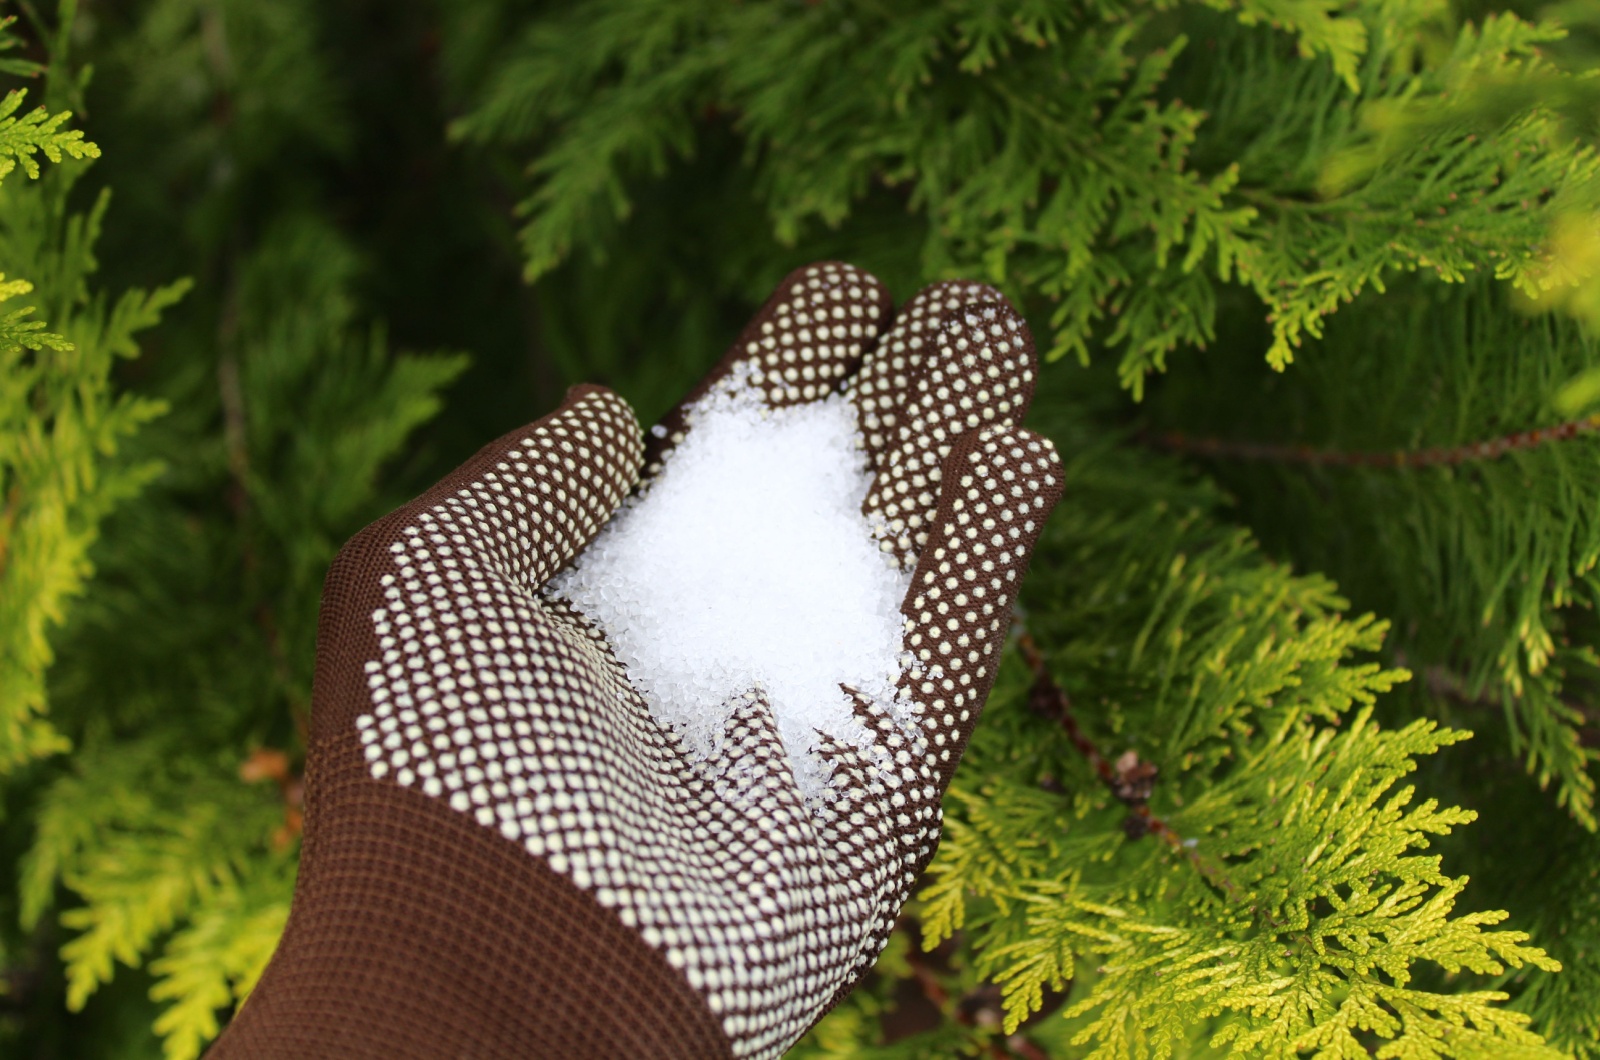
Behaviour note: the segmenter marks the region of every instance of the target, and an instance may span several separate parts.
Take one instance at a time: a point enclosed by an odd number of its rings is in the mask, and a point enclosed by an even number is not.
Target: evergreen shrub
[[[1574,0],[1544,11],[1464,0],[346,0],[63,0],[15,5],[0,44],[0,596],[0,1052],[38,1057],[198,1057],[271,955],[293,888],[318,595],[326,566],[344,539],[582,380],[617,387],[651,423],[707,369],[775,282],[798,263],[836,257],[873,270],[902,298],[936,278],[993,282],[1025,309],[1046,359],[1030,425],[1052,436],[1067,462],[1067,495],[1040,542],[1005,668],[949,796],[940,853],[874,973],[791,1052],[796,1058],[1600,1057],[1600,347],[1600,3]]]

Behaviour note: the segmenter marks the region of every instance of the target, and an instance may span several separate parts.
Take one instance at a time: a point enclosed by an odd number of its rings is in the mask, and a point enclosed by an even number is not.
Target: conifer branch
[[[1303,568],[1328,571],[1359,606],[1392,617],[1399,634],[1388,650],[1412,659],[1434,696],[1494,709],[1504,717],[1510,749],[1581,825],[1592,830],[1598,765],[1591,713],[1598,628],[1590,616],[1600,593],[1595,571],[1600,548],[1600,482],[1594,475],[1600,425],[1594,407],[1595,345],[1579,327],[1553,314],[1527,316],[1504,288],[1483,279],[1457,288],[1408,282],[1330,331],[1320,355],[1262,389],[1253,364],[1208,373],[1202,393],[1176,382],[1164,388],[1141,439],[1150,446],[1202,462],[1238,500],[1238,517],[1272,536],[1274,548]],[[1236,441],[1224,436],[1248,433],[1264,439],[1315,439],[1314,443]]]
[[[236,280],[231,286],[219,328],[218,342],[222,352],[217,365],[217,388],[223,416],[223,435],[230,480],[226,498],[236,526],[246,592],[255,597],[261,580],[262,562],[251,511],[252,481],[248,413],[241,381],[237,348],[239,325],[239,293]],[[299,737],[304,746],[310,706],[296,690],[296,685],[272,601],[261,595],[253,614],[271,660],[273,673],[286,700]]]

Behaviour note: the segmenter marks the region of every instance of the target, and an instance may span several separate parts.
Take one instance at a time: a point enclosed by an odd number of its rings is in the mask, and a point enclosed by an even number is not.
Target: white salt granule
[[[809,799],[820,797],[828,781],[827,766],[805,753],[817,745],[816,729],[860,747],[866,738],[840,682],[891,708],[902,655],[902,604],[911,573],[890,568],[859,509],[870,484],[852,405],[841,395],[780,410],[765,409],[752,387],[725,386],[692,407],[690,430],[646,493],[627,501],[574,564],[549,584],[550,593],[566,599],[600,627],[657,720],[679,731],[690,753],[706,757],[718,746],[736,696],[757,686],[767,693],[801,792]]]

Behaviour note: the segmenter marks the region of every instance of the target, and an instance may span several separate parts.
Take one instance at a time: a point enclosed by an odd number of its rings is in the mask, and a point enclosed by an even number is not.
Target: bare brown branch
[[[1181,432],[1169,432],[1149,439],[1155,446],[1174,452],[1211,458],[1335,467],[1410,468],[1450,466],[1495,459],[1515,450],[1524,450],[1600,431],[1600,413],[1581,419],[1546,428],[1538,428],[1462,445],[1409,450],[1375,451],[1346,451],[1299,445],[1187,436]]]

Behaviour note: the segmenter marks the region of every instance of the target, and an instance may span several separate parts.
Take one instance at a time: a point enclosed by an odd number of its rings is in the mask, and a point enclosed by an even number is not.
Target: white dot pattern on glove
[[[596,390],[529,430],[492,468],[416,516],[388,545],[395,568],[380,577],[386,604],[371,615],[381,656],[366,663],[372,708],[355,722],[372,777],[438,798],[524,849],[594,897],[683,975],[721,1024],[737,1057],[777,1057],[877,959],[920,869],[932,855],[940,825],[938,800],[987,689],[1029,549],[1060,484],[1050,443],[998,423],[968,437],[954,453],[961,475],[946,486],[939,519],[907,599],[905,648],[928,664],[916,681],[901,681],[922,731],[904,731],[880,708],[857,697],[857,712],[876,739],[866,751],[825,739],[819,754],[833,763],[833,798],[815,813],[802,803],[766,701],[750,692],[732,713],[719,754],[697,764],[654,719],[593,625],[562,603],[540,597],[540,586],[584,545],[635,479],[642,449],[631,411],[616,395]]]
[[[804,275],[788,284],[787,298],[777,304],[770,319],[758,321],[759,334],[750,335],[744,342],[744,355],[756,363],[758,370],[750,375],[750,384],[760,389],[773,407],[816,399],[834,391],[859,360],[866,345],[878,335],[873,307],[877,291],[852,267],[830,263],[803,269]]]
[[[912,393],[911,380],[921,373],[921,365],[936,346],[941,318],[967,305],[992,302],[1009,305],[1002,294],[991,286],[967,281],[945,281],[922,289],[897,312],[892,327],[866,356],[859,372],[850,381],[847,388],[852,402],[857,407],[863,439],[874,461],[898,439],[902,404]]]
[[[993,425],[968,438],[952,459],[953,480],[944,483],[939,517],[916,568],[906,604],[906,649],[923,664],[923,673],[901,679],[921,709],[930,751],[946,777],[952,771],[992,682],[994,667],[1009,624],[1020,578],[1043,523],[1060,494],[1060,463],[1052,442],[1010,425]]]
[[[898,411],[891,444],[878,453],[876,479],[863,504],[863,512],[880,523],[880,548],[899,565],[912,565],[925,544],[938,499],[942,463],[959,435],[988,424],[1020,421],[1031,395],[1034,377],[1032,340],[1024,323],[1010,307],[999,302],[965,306],[942,315],[935,348],[928,352],[909,381],[912,389]]]

